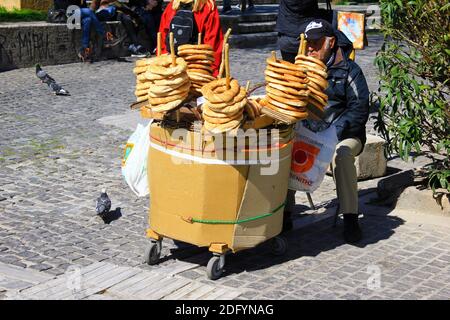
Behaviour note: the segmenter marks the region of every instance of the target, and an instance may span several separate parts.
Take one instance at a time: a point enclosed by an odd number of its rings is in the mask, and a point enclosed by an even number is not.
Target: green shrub
[[[376,127],[388,141],[389,153],[397,152],[402,159],[407,160],[416,153],[426,155],[433,160],[433,165],[428,168],[429,187],[450,190],[449,152],[450,148],[450,63],[450,3],[446,0],[380,0],[385,41],[375,60],[381,76],[379,93],[376,98],[380,106]]]
[[[0,6],[0,22],[9,22],[32,21],[45,21],[47,17],[47,13],[43,11],[40,11],[28,9],[16,9],[8,10],[5,8]]]

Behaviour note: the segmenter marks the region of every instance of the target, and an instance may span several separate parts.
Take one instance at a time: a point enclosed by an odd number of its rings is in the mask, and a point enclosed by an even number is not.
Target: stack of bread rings
[[[248,98],[247,104],[245,106],[245,112],[247,115],[248,119],[253,120],[260,116],[261,116],[261,111],[260,98]]]
[[[307,107],[309,93],[307,84],[308,80],[302,68],[296,65],[286,61],[276,59],[275,52],[272,52],[272,56],[266,60],[267,66],[265,71],[266,91],[265,107],[282,113],[293,121],[301,120],[308,117]]]
[[[186,44],[178,47],[178,55],[183,58],[184,58],[187,63],[187,72],[192,84],[191,89],[193,93],[201,94],[201,88],[206,84],[216,79],[212,75],[213,73],[212,64],[214,61],[214,53],[213,49],[210,45],[206,44],[200,44],[196,45],[190,44]]]
[[[176,108],[188,97],[190,89],[190,81],[186,71],[187,69],[187,65],[183,58],[173,58],[169,55],[162,55],[153,58],[149,64],[145,73],[145,77],[150,83],[148,90],[148,95],[149,107],[152,111],[159,112],[166,112]]]
[[[321,118],[328,101],[328,96],[323,92],[328,88],[327,73],[327,67],[320,59],[305,55],[306,43],[302,34],[300,44],[299,53],[295,59],[295,64],[306,70],[308,81],[308,89],[311,91],[308,99],[308,110],[311,118]]]
[[[151,82],[150,82],[146,79],[145,74],[148,68],[148,66],[153,58],[148,58],[144,59],[141,59],[137,61],[135,67],[133,71],[136,76],[136,85],[135,94],[137,98],[137,102],[142,102],[147,100],[148,98],[148,89],[150,88]]]
[[[221,78],[211,82],[202,87],[201,91],[206,100],[202,107],[202,111],[205,129],[212,133],[216,134],[230,131],[239,127],[243,119],[243,114],[244,108],[247,103],[247,92],[245,88],[240,86],[237,80],[233,79],[230,80],[230,86],[227,90],[227,78]]]

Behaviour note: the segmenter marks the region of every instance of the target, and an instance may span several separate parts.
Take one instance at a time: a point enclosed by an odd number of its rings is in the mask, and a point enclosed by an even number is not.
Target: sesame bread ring
[[[161,59],[156,60],[148,66],[148,71],[149,71],[156,74],[167,76],[173,76],[177,75],[181,73],[187,69],[187,64],[183,58],[176,58],[176,64],[175,66],[171,66],[171,64],[167,65],[167,60],[171,60],[170,56],[162,56],[167,59]]]
[[[270,70],[270,71],[284,74],[288,74],[299,77],[300,78],[306,78],[306,73],[302,71],[296,71],[287,69],[283,69],[275,67],[271,65],[267,65],[266,68],[266,70]]]
[[[209,102],[207,102],[208,104],[208,108],[214,112],[220,113],[227,114],[227,115],[234,114],[239,111],[240,111],[244,108],[246,103],[247,103],[247,99],[244,99],[234,104],[229,105],[223,108],[217,109]]]
[[[205,121],[211,124],[224,124],[242,117],[242,114],[239,114],[233,118],[217,118],[211,117],[205,114],[203,114],[203,117]]]
[[[145,72],[146,72],[148,67],[147,66],[144,66],[140,67],[136,67],[133,69],[133,73],[137,75],[141,74]]]
[[[312,72],[326,79],[328,76],[327,72],[323,70],[318,68],[317,66],[313,66],[305,65],[304,62],[301,62],[301,65],[305,67],[307,69],[307,73],[311,73]]]
[[[188,94],[186,94],[183,98],[170,102],[164,104],[158,105],[149,105],[149,107],[153,110],[151,111],[160,112],[166,112],[176,108],[188,97]]]
[[[272,57],[271,57],[266,60],[266,62],[267,64],[277,68],[285,69],[302,72],[303,69],[299,67],[299,66],[289,62],[282,60],[273,59]]]
[[[268,82],[266,87],[269,87],[274,88],[283,92],[289,94],[296,96],[301,95],[305,95],[306,93],[310,94],[309,93],[306,87],[306,89],[297,89],[289,87],[287,87],[283,85],[275,83],[272,83]]]
[[[314,73],[308,73],[308,78],[310,82],[313,82],[319,86],[321,91],[325,91],[328,86],[328,81],[324,78]]]
[[[182,51],[188,49],[206,50],[213,50],[212,46],[208,44],[199,44],[201,45],[195,44],[183,44],[185,45],[181,45],[178,47],[178,51]]]
[[[325,101],[328,101],[328,96],[324,93],[322,91],[318,90],[311,86],[309,88],[310,92],[311,90],[311,95],[315,95],[321,98]]]
[[[150,92],[156,94],[161,94],[159,95],[167,94],[183,86],[184,85],[190,85],[190,81],[187,81],[187,82],[176,85],[174,85],[162,86],[153,84],[149,89]]]
[[[144,90],[146,89],[142,90],[136,90],[135,92],[135,96],[137,97],[145,95],[145,96],[148,95],[148,90]]]
[[[285,105],[295,107],[306,107],[306,106],[308,102],[305,97],[305,100],[296,100],[288,99],[269,93],[267,93],[267,97],[269,98],[269,101],[277,101],[284,104]]]
[[[210,55],[200,54],[197,54],[193,55],[188,55],[184,57],[183,57],[187,63],[190,63],[190,61],[203,60],[208,60],[214,62],[215,60],[214,56]]]
[[[277,79],[274,78],[269,76],[266,76],[265,79],[267,82],[272,83],[280,84],[285,86],[288,87],[294,88],[298,90],[301,89],[307,89],[307,84],[294,82],[290,82]]]
[[[297,119],[306,119],[308,116],[308,112],[305,110],[301,110],[297,111],[287,110],[279,107],[269,102],[266,102],[265,108],[266,107],[284,114],[288,116]]]
[[[301,78],[288,74],[284,74],[271,71],[266,69],[265,71],[265,75],[274,78],[281,80],[289,81],[292,82],[307,83],[309,79],[305,78]]]
[[[236,112],[227,114],[226,113],[216,112],[210,109],[209,104],[210,103],[204,103],[202,106],[202,112],[208,116],[210,117],[221,118],[229,118],[237,115],[243,112],[241,111],[243,110],[237,110]]]
[[[198,73],[207,75],[211,75],[211,72],[207,70],[203,69],[189,68],[187,70],[188,76],[191,73]]]
[[[183,92],[181,93],[172,95],[164,97],[148,97],[150,105],[159,105],[174,101],[186,97],[187,93],[188,92]]]
[[[150,58],[146,58],[137,60],[135,65],[136,67],[140,67],[147,66],[152,63],[152,61],[156,59],[158,57],[152,57]]]
[[[136,90],[142,90],[149,89],[152,84],[150,83],[152,82],[140,82],[142,83],[137,83],[136,86]]]
[[[234,129],[239,127],[243,118],[243,115],[242,118],[239,118],[235,120],[232,120],[226,123],[222,124],[212,124],[206,121],[205,120],[204,125],[205,129],[214,134],[218,134],[230,131]]]
[[[142,73],[142,74],[137,75],[136,80],[140,82],[145,82],[149,79],[146,78],[146,73]]]
[[[323,70],[327,70],[327,66],[319,59],[315,58],[311,56],[302,55],[298,55],[295,59],[296,63],[298,61],[305,61],[310,62],[316,65],[321,69]]]
[[[167,92],[161,93],[156,93],[149,90],[148,89],[148,93],[149,97],[155,98],[159,98],[176,95],[180,94],[185,93],[189,90],[191,84],[188,82],[178,88],[171,90]]]
[[[327,79],[328,75],[326,71],[320,69],[314,68],[308,68],[308,69],[307,73],[308,77],[312,75],[315,75],[320,77],[324,79]]]
[[[167,78],[160,80],[154,80],[154,84],[157,85],[162,86],[175,85],[182,84],[190,80],[187,74],[188,73],[183,73],[178,76],[170,77],[172,78]]]
[[[211,66],[213,62],[212,60],[200,59],[197,59],[193,60],[186,60],[188,65],[188,69],[190,65],[195,64],[200,64],[208,66]]]
[[[306,99],[309,95],[309,91],[307,90],[302,91],[298,91],[299,94],[294,94],[296,95],[286,93],[282,91],[269,86],[266,86],[266,92],[271,94],[276,95],[283,98],[297,100],[302,99],[302,98],[306,100]]]
[[[261,114],[261,107],[258,101],[257,101],[253,99],[248,99],[247,105],[248,103],[252,108],[256,116],[260,116]]]
[[[200,64],[189,64],[188,66],[188,70],[189,68],[192,69],[202,69],[210,71],[212,74],[212,67],[208,65]]]
[[[307,107],[308,113],[310,117],[311,118],[316,120],[321,119],[324,117],[324,111],[323,106],[314,99],[310,97],[309,102],[309,103]]]
[[[147,100],[148,98],[148,96],[146,95],[141,95],[143,96],[138,96],[136,100],[136,102],[142,102]]]
[[[178,55],[181,57],[188,55],[208,55],[212,56],[214,55],[214,51],[213,50],[205,49],[186,49],[182,50],[178,49]]]
[[[216,111],[217,112],[221,112],[221,109],[225,108],[228,106],[233,105],[237,103],[242,101],[246,97],[247,93],[245,89],[246,88],[240,87],[239,93],[235,96],[234,95],[233,99],[227,102],[218,103],[214,103],[210,101],[209,102],[212,110]],[[219,90],[222,89],[221,87]]]
[[[230,89],[220,93],[215,93],[215,90],[220,87],[226,86],[226,78],[222,78],[212,81],[206,85],[202,89],[202,93],[205,98],[209,101],[213,103],[217,103],[228,102],[230,101],[239,93],[240,89],[239,82],[235,79],[230,80]]]
[[[197,72],[190,72],[189,70],[188,74],[189,78],[200,81],[205,81],[210,82],[215,80],[216,79],[209,74],[205,74]]]
[[[156,74],[148,70],[148,71],[143,74],[145,78],[145,80],[149,80],[151,81],[158,80],[162,80],[166,78],[167,76],[162,75],[158,74]],[[139,74],[138,79],[140,76]]]

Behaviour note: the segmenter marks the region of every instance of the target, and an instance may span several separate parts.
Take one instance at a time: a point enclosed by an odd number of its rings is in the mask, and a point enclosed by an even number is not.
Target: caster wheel
[[[278,256],[283,255],[286,253],[288,246],[287,240],[284,237],[278,236],[274,238],[273,238],[271,242],[271,250],[274,255]]]
[[[162,244],[161,241],[152,241],[150,245],[147,248],[145,252],[145,259],[146,263],[150,265],[154,265],[158,263],[160,258],[162,248]]]
[[[207,265],[207,277],[212,280],[216,280],[220,278],[224,270],[223,271],[224,264],[224,257],[218,256],[213,256],[209,261]],[[223,261],[221,261],[221,257],[222,259]]]

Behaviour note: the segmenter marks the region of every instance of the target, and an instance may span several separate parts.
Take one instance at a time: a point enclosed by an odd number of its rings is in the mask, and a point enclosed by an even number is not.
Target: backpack
[[[172,32],[174,36],[174,41],[175,53],[177,53],[179,46],[185,44],[192,43],[196,43],[198,38],[198,30],[192,10],[192,3],[187,4],[181,4],[175,15],[171,21],[169,27],[169,31],[165,39],[168,52],[170,52],[170,32]]]
[[[54,4],[53,7],[48,10],[47,15],[47,22],[52,23],[66,23],[67,21],[67,17],[66,12],[68,7],[72,5],[76,5],[78,6],[85,7],[86,5],[84,0],[82,4],[79,0],[54,0]]]

